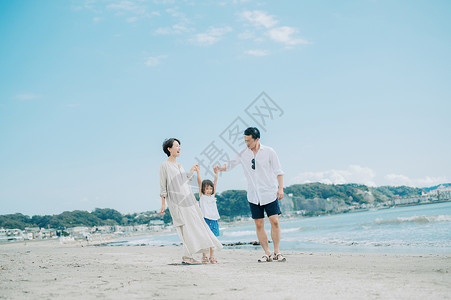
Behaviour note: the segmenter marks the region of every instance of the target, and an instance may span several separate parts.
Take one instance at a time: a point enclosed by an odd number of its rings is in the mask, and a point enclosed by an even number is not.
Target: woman
[[[199,165],[194,165],[190,170],[190,174],[186,173],[181,165],[176,160],[180,155],[180,141],[175,138],[169,138],[163,144],[163,150],[168,157],[168,160],[163,162],[160,167],[160,194],[162,201],[160,213],[163,214],[165,209],[167,200],[168,207],[178,234],[183,244],[183,251],[182,264],[201,264],[193,258],[193,254],[202,253],[208,253],[212,247],[217,250],[222,249],[222,245],[211,231],[204,219],[202,213],[191,189],[189,182],[194,175],[194,171],[199,170]]]

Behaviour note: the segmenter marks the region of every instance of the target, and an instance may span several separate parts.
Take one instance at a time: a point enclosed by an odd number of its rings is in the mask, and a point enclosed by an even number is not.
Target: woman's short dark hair
[[[258,138],[260,138],[260,131],[255,127],[251,127],[247,128],[244,132],[244,135],[251,136],[254,140]]]
[[[168,148],[172,148],[175,140],[176,141],[181,145],[181,142],[176,138],[168,138],[170,139],[166,139],[163,143],[163,149],[164,153],[166,153],[168,157],[170,156],[170,152],[169,152]]]
[[[204,180],[203,179],[201,188],[202,194],[205,194],[205,190],[207,186],[211,186],[212,188],[212,196],[215,192],[214,189],[214,185],[212,181],[207,179],[208,180]]]

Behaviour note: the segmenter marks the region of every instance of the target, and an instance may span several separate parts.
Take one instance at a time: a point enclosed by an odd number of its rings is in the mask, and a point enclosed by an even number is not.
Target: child
[[[220,218],[217,208],[215,195],[218,176],[218,168],[214,168],[215,176],[214,183],[210,180],[206,180],[202,181],[200,174],[200,169],[199,167],[196,169],[197,173],[197,179],[199,187],[199,195],[200,199],[199,202],[202,213],[206,222],[215,236],[220,236],[218,222],[217,220]],[[203,252],[202,263],[217,263],[217,261],[214,257],[214,248],[210,248],[210,259]]]

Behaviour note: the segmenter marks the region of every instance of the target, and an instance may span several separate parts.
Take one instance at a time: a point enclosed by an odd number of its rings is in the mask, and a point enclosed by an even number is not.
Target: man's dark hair
[[[166,139],[163,143],[163,149],[164,153],[166,153],[168,157],[170,156],[170,152],[169,152],[168,148],[172,148],[175,140],[176,141],[181,145],[181,142],[176,138],[168,138],[170,139]]]
[[[201,188],[202,194],[205,194],[205,190],[207,186],[211,186],[212,188],[212,196],[215,192],[214,189],[214,185],[212,181],[207,179],[208,180],[204,180],[203,179]]]
[[[260,131],[255,127],[251,127],[247,128],[244,132],[244,135],[251,136],[254,140],[258,138],[260,138]]]

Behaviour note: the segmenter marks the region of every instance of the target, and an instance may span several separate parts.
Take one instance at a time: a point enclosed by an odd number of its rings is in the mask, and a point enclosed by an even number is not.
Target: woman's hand
[[[194,164],[190,170],[190,173],[193,173],[194,171],[199,172],[200,170],[200,169],[199,165],[195,164],[195,166]]]
[[[165,197],[163,196],[161,196],[162,203],[160,211],[160,214],[164,214],[165,208]]]

